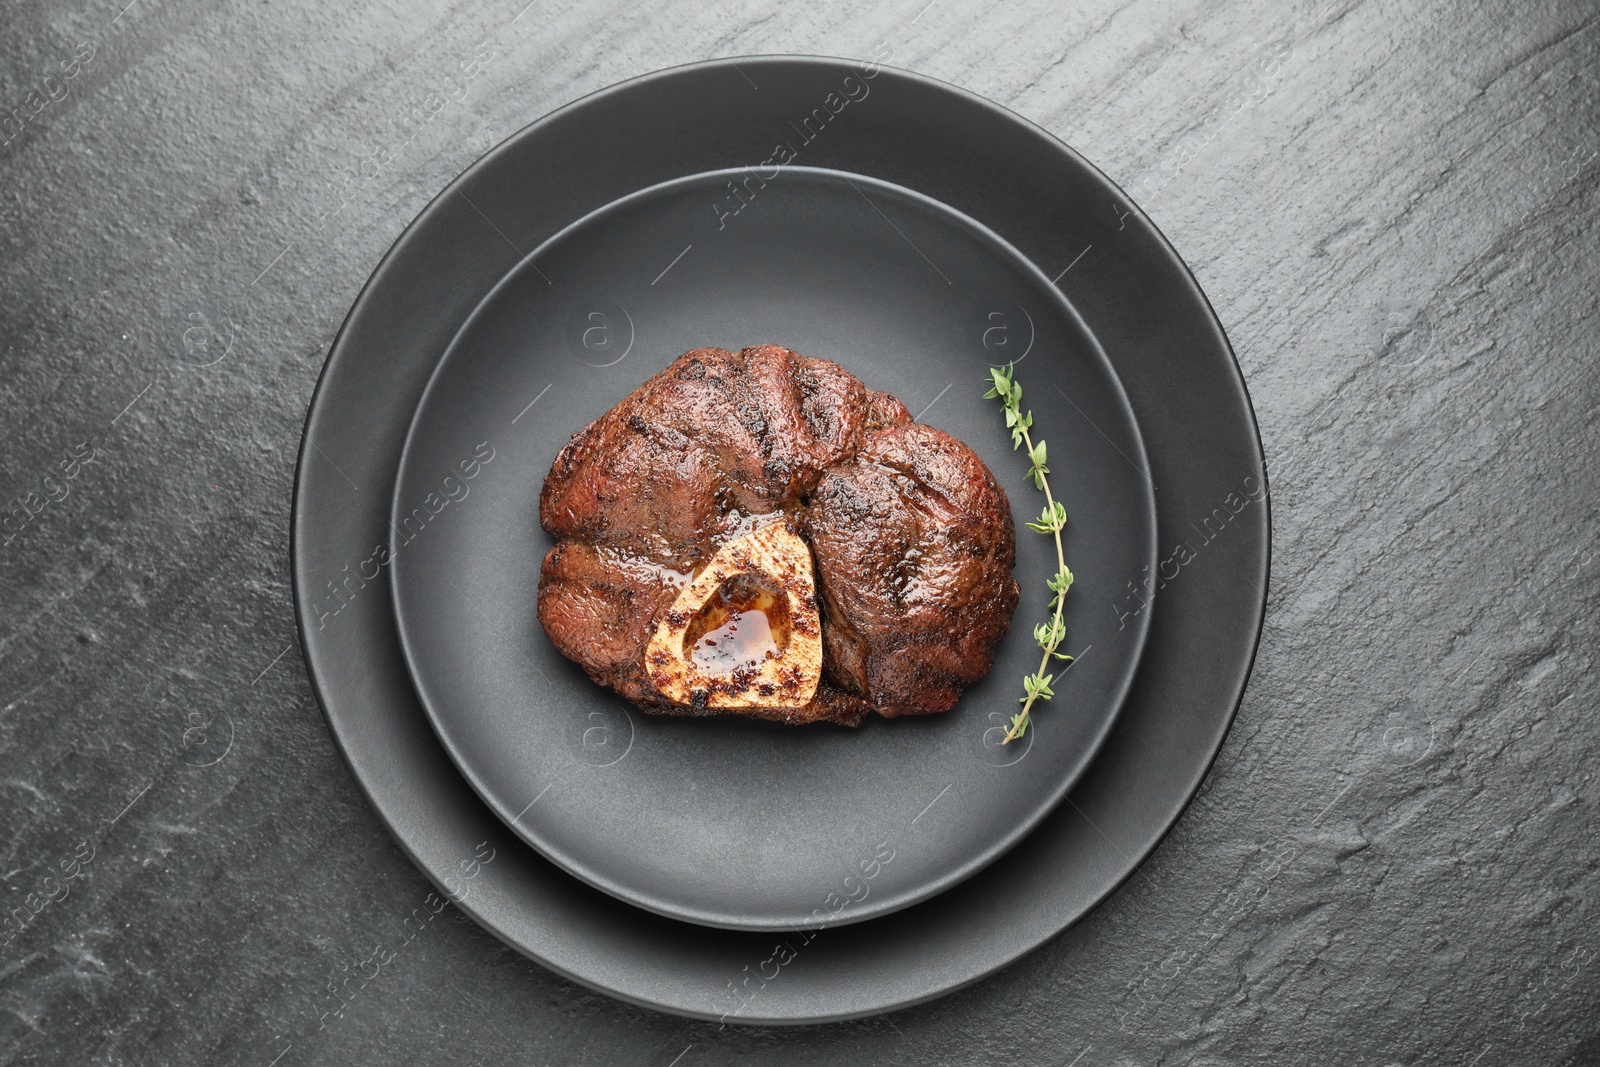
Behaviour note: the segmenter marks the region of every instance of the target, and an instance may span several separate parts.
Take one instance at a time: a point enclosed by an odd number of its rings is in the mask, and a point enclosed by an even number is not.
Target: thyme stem
[[[1056,597],[1049,642],[1044,649],[1037,675],[1043,676],[1045,670],[1064,637],[1064,627],[1062,620],[1065,598],[1064,588]],[[1039,696],[1040,689],[1032,689],[1025,699],[1021,713],[1013,720],[1013,724],[1002,740],[1003,745],[1021,736],[1029,724],[1031,708]],[[1058,573],[1066,570],[1060,525],[1051,524],[1058,565]],[[1053,513],[1055,503],[1047,478],[1041,478],[1048,510]],[[1022,431],[1022,437],[1031,457],[1034,451],[1031,436],[1025,426]]]
[[[1020,406],[1022,388],[1013,379],[1013,363],[1005,369],[990,368],[991,387],[984,397],[1001,399],[1007,427],[1012,433],[1014,450],[1026,445],[1031,465],[1026,475],[1045,496],[1046,505],[1039,519],[1026,524],[1030,529],[1053,536],[1057,560],[1057,571],[1047,584],[1054,595],[1049,622],[1034,627],[1034,636],[1043,653],[1038,671],[1024,677],[1025,695],[1018,700],[1024,707],[1014,716],[1001,744],[1006,744],[1024,735],[1031,721],[1031,710],[1039,699],[1050,700],[1054,694],[1050,687],[1054,675],[1045,673],[1053,658],[1070,662],[1073,657],[1060,653],[1059,648],[1065,638],[1064,609],[1065,597],[1073,582],[1073,576],[1065,561],[1061,532],[1067,521],[1066,509],[1054,498],[1048,481],[1047,446],[1044,440],[1034,441],[1030,433],[1033,417],[1031,412],[1024,413]]]

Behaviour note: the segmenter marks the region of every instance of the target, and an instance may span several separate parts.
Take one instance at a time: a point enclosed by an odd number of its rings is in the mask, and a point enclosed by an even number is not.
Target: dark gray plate
[[[903,71],[877,71],[867,99],[848,105],[806,149],[805,161],[911,186],[982,221],[1057,279],[1114,365],[1140,420],[1155,490],[1164,587],[1133,689],[1100,753],[1064,803],[1018,845],[980,874],[922,903],[847,929],[783,936],[719,930],[677,922],[628,905],[564,873],[513,834],[458,773],[422,711],[403,659],[378,546],[394,540],[388,524],[397,459],[418,400],[441,354],[485,293],[530,251],[581,216],[642,188],[710,169],[762,163],[786,130],[860,72],[847,60],[759,56],[712,62],[649,75],[590,96],[535,123],[494,150],[442,193],[403,234],[361,293],[331,351],[308,416],[296,479],[291,558],[300,631],[309,670],[336,744],[382,820],[423,872],[506,944],[577,982],[637,1004],[698,1018],[764,1023],[811,1023],[872,1015],[934,998],[992,973],[1066,930],[1131,875],[1177,819],[1216,755],[1244,690],[1259,637],[1269,562],[1269,525],[1260,445],[1248,396],[1222,330],[1190,273],[1158,231],[1108,179],[1048,133],[980,97]],[[490,173],[509,166],[522,180],[508,187]],[[1104,610],[1140,610],[1130,593]],[[478,846],[494,860],[474,866]]]
[[[1108,611],[1128,581],[1155,569],[1155,508],[1134,415],[1105,356],[1049,278],[988,229],[928,198],[859,174],[776,166],[732,195],[740,171],[696,175],[638,192],[580,220],[531,253],[481,304],[450,347],[418,407],[397,478],[392,524],[403,540],[391,566],[396,612],[414,683],[445,746],[491,808],[549,859],[598,888],[662,915],[730,929],[777,930],[861,921],[920,901],[975,873],[1015,844],[1060,801],[1106,735],[1132,681],[1151,615]],[[689,719],[649,717],[596,685],[549,644],[534,613],[541,559],[552,544],[536,522],[543,478],[566,439],[688,348],[770,342],[837,362],[975,448],[1009,491],[1019,536],[1017,575],[1025,594],[994,670],[949,714],[889,722],[875,717],[856,732],[828,726],[795,728],[728,717]],[[1070,509],[1066,556],[1078,579],[1067,600],[1068,649],[1079,655],[1023,740],[997,744],[1040,653],[1030,630],[1046,616],[1056,562],[1051,538],[1023,529],[1043,506],[985,385],[987,366],[1011,357],[1053,461],[1052,488]],[[506,164],[490,172],[512,185],[519,176]]]

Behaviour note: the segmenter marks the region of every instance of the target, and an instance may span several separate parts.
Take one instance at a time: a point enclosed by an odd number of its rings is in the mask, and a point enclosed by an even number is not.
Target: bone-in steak
[[[887,716],[945,711],[992,667],[994,647],[1007,635],[1019,592],[1013,576],[1014,530],[1006,496],[973,450],[939,430],[914,423],[899,400],[867,388],[839,365],[766,344],[735,353],[713,348],[686,353],[572,438],[555,460],[540,497],[540,523],[556,540],[541,570],[538,614],[551,641],[595,679],[649,712],[680,715],[739,714],[795,723],[827,720],[857,726],[871,709]]]

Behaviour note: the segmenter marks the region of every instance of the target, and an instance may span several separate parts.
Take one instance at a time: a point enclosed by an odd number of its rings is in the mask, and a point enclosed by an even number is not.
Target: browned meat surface
[[[743,714],[789,722],[832,721],[856,726],[873,709],[889,716],[949,710],[964,687],[989,672],[995,645],[1007,634],[1019,591],[1012,575],[1014,532],[1006,497],[980,459],[965,445],[938,430],[914,424],[897,398],[869,390],[840,366],[771,345],[735,353],[713,348],[688,352],[570,440],[554,462],[541,494],[540,522],[557,541],[542,566],[538,611],[551,642],[595,679],[649,712],[684,715]],[[799,707],[709,707],[704,698],[684,702],[668,699],[646,673],[644,649],[695,574],[724,545],[782,517],[808,544],[815,563],[823,647],[822,677],[811,700]]]
[[[962,443],[934,428],[905,422],[870,434],[858,454],[825,470],[803,514],[803,531],[812,546],[825,607],[824,666],[830,679],[843,690],[859,694],[883,716],[943,712],[954,706],[964,688],[990,672],[995,646],[1007,635],[1020,592],[1013,576],[1014,532],[1008,501],[982,461]]]

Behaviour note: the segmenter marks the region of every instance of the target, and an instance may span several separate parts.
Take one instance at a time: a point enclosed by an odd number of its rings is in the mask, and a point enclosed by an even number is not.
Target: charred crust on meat
[[[785,722],[829,721],[854,726],[872,709],[889,716],[945,710],[989,670],[1017,603],[1014,532],[1004,491],[975,453],[948,435],[915,422],[897,398],[870,390],[836,363],[806,358],[774,345],[734,352],[709,347],[688,352],[574,436],[556,456],[540,496],[540,522],[556,541],[541,568],[537,611],[553,644],[592,677],[652,714],[739,714]],[[790,668],[762,673],[751,664],[697,684],[676,701],[664,695],[679,666],[671,655],[645,654],[659,627],[690,627],[696,614],[673,605],[722,547],[779,518],[792,526],[807,566],[797,569],[784,556],[769,578],[788,592],[790,639],[818,642],[821,679]],[[746,569],[757,561],[743,551],[732,563]]]

